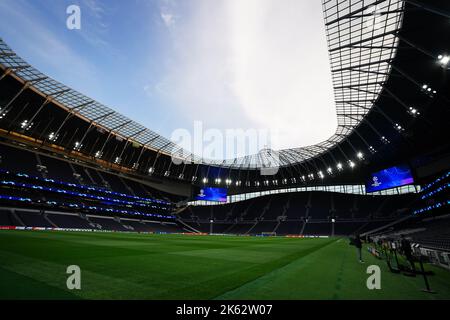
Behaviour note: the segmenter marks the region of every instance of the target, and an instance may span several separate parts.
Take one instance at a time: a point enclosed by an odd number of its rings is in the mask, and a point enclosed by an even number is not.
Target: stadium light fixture
[[[56,141],[58,137],[58,135],[53,132],[52,131],[49,135],[49,137],[48,137],[50,141]]]
[[[74,148],[72,149],[79,151],[83,145],[82,146],[81,142],[77,141],[74,143]]]
[[[350,168],[354,168],[355,167],[355,163],[354,162],[350,160],[349,163]]]
[[[121,162],[121,158],[120,157],[116,157],[114,161],[115,164],[120,164]]]
[[[221,183],[221,179],[220,178],[216,178],[215,181],[216,184],[220,184]]]
[[[101,151],[97,151],[95,154],[95,158],[101,158],[103,153]]]
[[[331,174],[333,173],[333,171],[331,167],[328,167],[327,170],[328,173]]]
[[[381,140],[384,144],[388,144],[391,142],[384,136],[383,137],[382,135]]]
[[[442,55],[442,54],[438,56],[438,61],[441,65],[445,67],[449,64],[450,60],[450,56],[446,55]]]
[[[206,177],[202,179],[202,181],[205,185],[208,181],[208,180]]]
[[[0,107],[0,119],[3,119],[6,115],[8,113],[8,109],[5,109]]]
[[[32,127],[33,123],[29,123],[29,121],[28,120],[24,120],[21,124],[21,128],[25,130],[29,130]]]
[[[357,158],[361,160],[364,159],[364,154],[362,152],[358,152],[357,154]]]
[[[340,172],[343,168],[343,167],[342,163],[338,163],[337,166],[337,168]]]
[[[152,167],[151,166],[148,170],[148,173],[151,174],[154,172],[154,168]]]
[[[167,177],[170,175],[170,171],[166,170],[168,171],[165,171],[164,176]]]
[[[324,175],[322,171],[320,171],[319,170],[318,175],[322,180],[324,177]]]
[[[416,116],[420,115],[420,113],[416,108],[412,107],[410,107],[408,111],[408,112],[411,116],[416,117]]]
[[[400,132],[404,131],[404,129],[400,124],[396,123],[394,126],[395,129]]]
[[[336,221],[335,217],[334,219],[333,217],[331,220],[332,223],[335,223]]]
[[[434,97],[434,95],[438,92],[432,88],[427,84],[423,84],[421,88],[421,91],[427,94],[430,98]]]

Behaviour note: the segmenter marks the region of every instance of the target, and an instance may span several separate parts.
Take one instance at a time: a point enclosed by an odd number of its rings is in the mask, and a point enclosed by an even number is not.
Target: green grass
[[[431,287],[439,293],[432,295],[420,292],[424,285],[421,277],[412,278],[389,272],[385,262],[378,260],[364,252],[365,264],[357,262],[355,248],[348,245],[347,239],[310,239],[207,236],[126,234],[112,233],[82,233],[30,231],[8,231],[0,231],[0,299],[450,299],[450,272],[431,266],[426,267],[436,272],[430,279]],[[66,285],[66,267],[73,264],[80,266],[82,274],[81,290],[67,290]],[[381,267],[381,290],[367,290],[366,285],[366,267],[375,263]]]

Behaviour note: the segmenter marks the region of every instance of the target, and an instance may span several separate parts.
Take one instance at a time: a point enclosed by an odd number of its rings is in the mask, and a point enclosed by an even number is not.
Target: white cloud
[[[203,120],[208,126],[221,129],[232,128],[254,128],[271,129],[272,147],[278,149],[314,144],[329,138],[336,130],[337,122],[322,11],[320,1],[277,0],[227,0],[207,1],[199,0],[193,2],[188,13],[183,12],[183,21],[177,21],[177,31],[172,33],[173,51],[169,61],[170,71],[167,77],[173,99],[188,121]]]
[[[175,24],[175,18],[173,14],[169,13],[167,13],[161,12],[161,18],[166,26],[170,28],[171,27]]]

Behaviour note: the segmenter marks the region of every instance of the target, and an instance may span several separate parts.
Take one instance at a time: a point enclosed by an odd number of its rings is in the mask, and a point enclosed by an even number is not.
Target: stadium
[[[444,0],[321,0],[328,59],[327,71],[331,78],[337,127],[331,137],[319,143],[282,149],[263,148],[256,153],[210,159],[191,151],[131,117],[54,79],[53,72],[64,73],[67,65],[58,65],[47,73],[35,62],[41,53],[38,49],[21,56],[13,46],[22,35],[0,28],[0,299],[98,300],[450,300],[450,82],[450,8]],[[115,82],[134,82],[121,70],[137,66],[121,64]],[[124,90],[118,93],[124,100],[131,99]],[[166,15],[162,15],[168,26],[174,23]]]

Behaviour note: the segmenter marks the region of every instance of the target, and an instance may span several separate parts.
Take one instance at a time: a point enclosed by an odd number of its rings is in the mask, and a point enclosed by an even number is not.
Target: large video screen
[[[220,202],[226,202],[227,200],[227,190],[226,188],[204,187],[198,190],[194,196],[195,200],[213,201]]]
[[[389,168],[373,173],[369,177],[366,182],[366,192],[373,192],[392,188],[406,185],[413,184],[414,180],[410,168],[406,165],[402,165]]]

